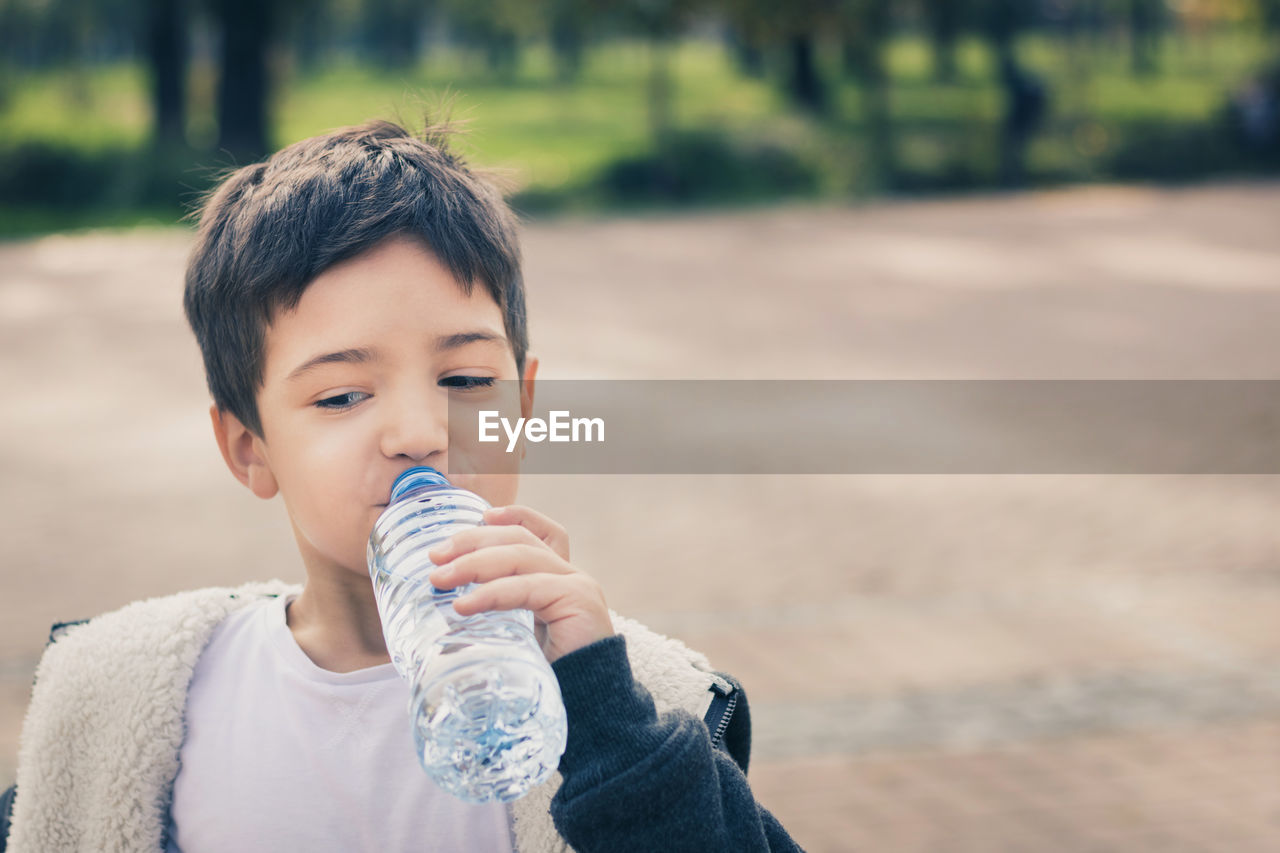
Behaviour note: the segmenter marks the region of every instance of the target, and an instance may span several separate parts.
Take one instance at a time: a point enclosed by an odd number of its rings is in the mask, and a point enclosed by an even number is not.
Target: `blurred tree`
[[[14,33],[17,51],[5,54],[5,59],[11,60],[21,56],[32,66],[62,65],[67,71],[67,93],[75,104],[86,107],[90,99],[90,65],[94,62],[126,55],[131,51],[140,33],[140,10],[135,0],[9,0],[14,6],[14,20],[26,27]]]
[[[966,12],[967,0],[923,0],[923,11],[932,46],[934,75],[937,82],[950,83],[955,81],[957,67],[956,54],[957,45]]]
[[[1015,47],[1017,34],[1030,21],[1032,13],[1020,0],[985,0],[982,18],[986,34],[997,56],[999,78],[1004,90],[1005,102],[1001,136],[1000,169],[1001,183],[1007,186],[1020,186],[1025,180],[1025,156],[1028,143],[1042,122],[1047,104],[1047,91],[1039,77],[1023,68],[1018,59]]]
[[[649,66],[646,85],[648,122],[651,140],[655,146],[661,148],[669,138],[672,126],[673,84],[670,67],[670,57],[672,42],[685,27],[693,13],[705,4],[700,0],[623,0],[609,5],[620,14],[623,26],[641,35],[648,42]]]
[[[145,0],[146,12],[146,29],[145,50],[150,73],[153,120],[153,143],[158,147],[184,144],[187,106],[186,87],[188,55],[188,10],[186,0]]]
[[[377,64],[387,69],[406,69],[416,64],[420,57],[421,41],[424,25],[434,10],[435,0],[363,0],[361,7],[362,19],[363,53]]]
[[[788,56],[788,90],[796,104],[816,114],[824,114],[828,107],[828,88],[816,64],[815,36],[808,32],[793,32],[787,39],[786,48]]]
[[[291,36],[294,54],[300,67],[308,72],[313,72],[322,66],[328,59],[335,46],[336,29],[335,24],[335,10],[331,0],[317,0],[315,14],[301,16]]]
[[[766,48],[770,40],[768,20],[762,13],[762,0],[724,0],[722,7],[725,23],[725,35],[729,49],[741,73],[751,78],[763,78],[767,73]]]
[[[1073,9],[1077,32],[1083,36],[1089,51],[1095,52],[1104,47],[1104,39],[1109,26],[1109,0],[1074,0],[1071,5]]]
[[[519,69],[521,44],[540,32],[542,9],[541,4],[522,0],[446,0],[445,9],[451,31],[461,43],[479,50],[483,54],[489,71],[505,81],[513,80]]]
[[[74,102],[84,107],[90,101],[89,65],[97,61],[125,57],[140,51],[146,66],[152,115],[152,141],[158,146],[184,142],[186,116],[186,82],[189,0],[0,0],[0,31],[1,67],[16,60],[28,65],[64,64],[69,71],[70,93]]]
[[[241,162],[252,161],[267,152],[267,109],[270,97],[267,53],[279,14],[277,0],[208,0],[209,7],[221,31],[221,45],[216,108],[218,131],[217,146]]]
[[[825,115],[829,107],[829,88],[818,66],[816,42],[819,34],[838,32],[842,21],[842,12],[847,15],[850,11],[841,8],[841,0],[797,0],[778,7],[775,19],[778,23],[780,40],[784,47],[787,59],[786,89],[795,104],[817,115]]]
[[[846,74],[858,81],[861,90],[862,118],[866,131],[868,157],[871,168],[882,181],[891,183],[896,170],[890,96],[890,80],[884,55],[892,30],[892,0],[844,0],[844,14],[842,24],[843,67]]]
[[[1130,50],[1130,62],[1132,73],[1136,76],[1149,76],[1156,72],[1163,24],[1163,0],[1127,0],[1127,10]]]
[[[0,0],[0,69],[12,66],[30,66],[36,64],[39,38],[38,34],[42,27],[44,16],[31,0]]]
[[[217,148],[241,162],[253,161],[269,151],[269,109],[272,102],[273,88],[269,64],[269,52],[294,15],[307,11],[312,0],[204,0],[220,32],[219,77],[216,98],[216,114],[218,130]]]
[[[782,89],[792,103],[816,115],[825,115],[829,105],[828,84],[820,68],[818,43],[819,37],[836,34],[841,21],[841,0],[794,0],[785,4],[762,0],[726,0],[722,5],[738,48],[741,63],[757,71],[762,70],[765,51],[772,53],[780,59],[783,71]]]
[[[1092,15],[1100,0],[1070,0],[1049,7],[1045,14],[1046,21],[1054,28],[1066,53],[1071,75],[1077,78],[1082,77],[1088,70],[1087,55],[1095,37],[1096,24]]]
[[[1275,58],[1280,59],[1280,0],[1258,0],[1258,13],[1265,31],[1270,36],[1272,53]]]
[[[891,181],[894,173],[893,139],[888,76],[884,55],[892,30],[894,0],[795,0],[783,5],[764,0],[727,0],[727,15],[731,28],[775,50],[784,61],[783,89],[792,103],[815,116],[826,117],[831,109],[830,88],[819,63],[819,44],[828,39],[839,40],[844,74],[856,81],[860,89],[861,117],[865,130],[870,170],[883,180]]]
[[[597,10],[591,0],[546,0],[549,5],[547,12],[548,39],[554,59],[557,81],[563,84],[579,78],[586,48],[587,34]]]

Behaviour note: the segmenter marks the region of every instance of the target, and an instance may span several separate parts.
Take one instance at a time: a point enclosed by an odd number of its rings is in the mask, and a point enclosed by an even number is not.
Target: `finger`
[[[455,600],[452,607],[461,617],[483,612],[525,609],[532,611],[541,622],[549,624],[577,612],[570,604],[575,590],[561,578],[549,578],[544,575],[527,574],[502,577],[480,586]]]
[[[540,641],[547,659],[553,661],[569,653],[613,634],[614,630],[602,589],[594,580],[581,571],[569,574],[553,575],[537,573],[502,577],[469,590],[453,602],[454,612],[465,618],[482,612],[527,609],[535,615],[535,627],[544,626],[545,631]]]
[[[505,545],[483,548],[458,558],[447,565],[439,567],[429,574],[430,581],[438,589],[450,589],[466,583],[485,583],[508,576],[538,573],[561,574],[573,574],[576,570],[539,542],[537,545],[521,544]]]
[[[569,537],[566,529],[557,522],[542,513],[524,505],[509,505],[486,510],[484,514],[485,522],[491,525],[519,525],[529,530],[538,538],[544,542],[563,558],[569,561]]]
[[[481,548],[498,545],[511,544],[528,544],[548,548],[534,533],[521,526],[489,526],[485,525],[461,531],[428,551],[427,555],[432,562],[440,565]]]

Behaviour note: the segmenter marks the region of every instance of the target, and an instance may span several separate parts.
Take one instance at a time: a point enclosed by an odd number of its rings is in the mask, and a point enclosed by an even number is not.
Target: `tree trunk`
[[[217,102],[219,134],[218,146],[243,163],[255,160],[267,153],[267,108],[270,101],[270,84],[268,70],[268,53],[275,17],[274,3],[269,0],[217,0],[214,9],[222,29],[221,69]]]
[[[866,132],[868,160],[880,183],[891,186],[896,170],[888,75],[884,63],[879,41],[864,41],[849,48],[854,55],[849,58],[855,69],[861,91],[862,117]]]
[[[187,35],[187,11],[184,0],[148,0],[146,49],[151,78],[153,125],[153,142],[158,148],[182,144],[185,138],[186,107]]]
[[[812,112],[820,114],[826,110],[826,95],[825,88],[816,66],[813,37],[807,35],[800,35],[792,38],[789,47],[791,72],[789,82],[789,90],[795,103]]]
[[[997,0],[994,14],[988,21],[988,35],[997,58],[1000,79],[1005,100],[1000,135],[1000,180],[1004,186],[1012,188],[1021,187],[1026,181],[1025,161],[1028,145],[1042,123],[1046,113],[1048,92],[1044,83],[1038,76],[1022,67],[1018,60],[1015,43],[1021,24],[1016,0]]]
[[[397,0],[368,0],[364,4],[364,42],[365,54],[375,63],[386,69],[399,70],[412,68],[419,60],[419,38],[423,19],[430,10],[430,4],[419,2],[401,2]]]
[[[660,150],[668,138],[671,127],[671,113],[672,85],[670,67],[670,45],[663,36],[652,36],[649,41],[650,69],[647,84],[648,115],[650,128],[650,136],[655,149]]]
[[[896,163],[894,155],[894,139],[888,82],[884,74],[864,82],[863,103],[863,113],[867,128],[868,149],[870,161],[883,184],[891,186],[895,183]]]
[[[868,0],[860,5],[861,15],[856,28],[847,29],[844,35],[844,72],[857,80],[860,88],[861,114],[865,130],[867,160],[875,182],[883,186],[891,186],[896,182],[897,168],[894,147],[894,131],[891,109],[890,77],[885,63],[884,50],[891,33],[891,12],[889,0]]]
[[[1158,0],[1129,0],[1129,23],[1131,71],[1134,76],[1151,76],[1156,70],[1160,38],[1160,28]]]
[[[925,6],[932,45],[934,78],[940,83],[951,83],[955,81],[957,67],[956,52],[963,10],[961,0],[929,0]]]
[[[508,83],[514,80],[518,73],[520,61],[520,49],[519,38],[514,31],[504,28],[494,28],[488,34],[484,45],[487,66],[490,72],[503,81]]]
[[[741,74],[754,79],[763,79],[767,73],[765,55],[760,38],[743,27],[735,26],[728,31],[727,38],[729,49]]]
[[[298,23],[294,38],[294,52],[299,68],[305,72],[313,72],[320,68],[328,56],[333,45],[333,35],[324,17],[320,15],[308,15],[302,17]]]
[[[1269,37],[1269,54],[1272,61],[1280,61],[1280,0],[1263,0],[1262,10],[1264,30]]]
[[[585,28],[579,10],[561,4],[556,10],[550,25],[550,40],[554,56],[556,80],[561,85],[570,83],[578,79],[582,68],[586,39]]]

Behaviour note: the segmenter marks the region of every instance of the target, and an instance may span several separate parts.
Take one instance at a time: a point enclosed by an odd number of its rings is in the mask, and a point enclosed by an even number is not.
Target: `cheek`
[[[518,490],[519,477],[515,474],[479,474],[453,477],[453,482],[460,487],[467,489],[481,496],[493,506],[505,506],[515,502]]]
[[[293,507],[295,519],[302,527],[308,538],[316,544],[332,544],[344,538],[349,538],[358,521],[350,517],[352,514],[349,506],[344,507],[340,500],[341,495],[330,491],[313,490],[301,499],[301,504]]]
[[[333,426],[313,434],[306,442],[306,460],[300,460],[311,468],[310,475],[316,478],[341,477],[350,469],[365,463],[370,446],[376,443],[376,437],[356,419],[352,418],[340,427]]]
[[[506,451],[506,438],[500,443],[479,442],[476,436],[468,435],[464,440],[451,434],[448,461],[450,480],[459,486],[479,494],[495,507],[514,503],[517,494],[520,468],[522,460],[519,449],[510,453]]]
[[[309,443],[307,454],[289,460],[289,484],[290,512],[306,536],[314,545],[328,552],[354,549],[353,542],[367,538],[377,514],[370,516],[371,508],[367,501],[367,465],[353,449],[354,437],[347,443],[326,437],[326,441]]]
[[[504,477],[518,474],[522,459],[521,454],[523,439],[510,452],[511,438],[507,430],[519,422],[521,415],[518,395],[509,393],[500,398],[488,399],[483,404],[467,400],[450,403],[449,462],[450,475],[463,475]],[[487,440],[481,441],[481,424],[479,413],[481,409],[497,413],[497,418],[488,417]]]
[[[315,550],[337,564],[356,572],[363,572],[366,567],[366,545],[379,512],[374,506],[361,510],[353,508],[351,502],[342,502],[339,495],[314,496],[309,500],[303,516],[295,518],[295,522],[303,535]]]

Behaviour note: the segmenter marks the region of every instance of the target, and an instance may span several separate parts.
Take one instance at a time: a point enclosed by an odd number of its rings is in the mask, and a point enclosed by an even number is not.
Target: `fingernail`
[[[452,569],[447,567],[443,568],[438,568],[429,573],[428,578],[434,584],[438,584],[438,582],[447,582],[453,574]]]
[[[452,552],[453,548],[452,539],[445,542],[428,550],[428,556],[432,558],[439,558],[447,556]]]

